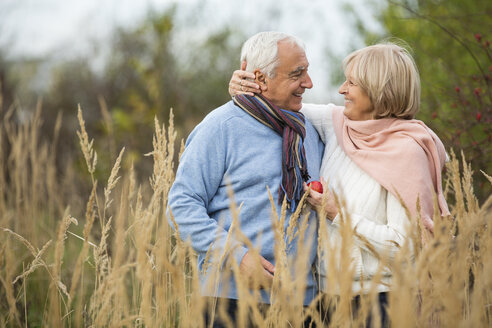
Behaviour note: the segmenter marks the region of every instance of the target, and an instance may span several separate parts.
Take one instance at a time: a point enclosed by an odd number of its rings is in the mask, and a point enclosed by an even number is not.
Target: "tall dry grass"
[[[137,181],[133,166],[126,162],[124,148],[117,156],[107,181],[98,181],[95,174],[97,166],[97,152],[86,131],[82,112],[79,108],[79,139],[87,177],[93,189],[86,195],[77,195],[73,171],[69,167],[61,174],[55,167],[54,139],[51,143],[41,142],[39,132],[42,116],[40,105],[29,121],[21,125],[13,125],[14,110],[10,111],[0,126],[0,319],[0,327],[205,327],[201,313],[209,308],[200,299],[196,258],[190,246],[179,239],[179,230],[171,214],[166,216],[168,191],[173,182],[176,135],[171,114],[167,128],[156,120],[152,152],[146,155],[154,162],[152,174],[147,181]],[[452,213],[451,218],[435,217],[435,235],[422,246],[420,226],[409,221],[408,240],[394,255],[374,253],[380,260],[381,268],[371,280],[379,282],[385,269],[394,273],[388,313],[394,327],[486,327],[492,325],[492,197],[480,206],[472,189],[472,173],[464,158],[461,163],[453,154],[447,169],[446,191]],[[225,274],[233,276],[238,282],[240,299],[237,322],[228,321],[231,327],[245,326],[249,317],[258,327],[300,327],[307,316],[311,316],[315,324],[335,327],[362,326],[368,315],[379,317],[374,288],[362,298],[360,311],[353,313],[351,292],[353,267],[349,254],[354,242],[366,242],[350,228],[350,217],[344,217],[341,225],[342,245],[338,248],[332,248],[324,229],[326,222],[321,221],[319,231],[309,240],[301,240],[297,256],[293,259],[287,256],[287,246],[294,237],[303,238],[307,216],[299,209],[284,232],[285,210],[283,206],[280,216],[272,215],[272,226],[276,235],[276,272],[271,290],[272,306],[265,310],[256,301],[257,289],[247,289],[248,285],[260,285],[262,281],[246,281],[239,273],[238,263],[227,263],[225,253],[208,252],[208,270],[225,268]],[[340,295],[319,295],[330,310],[330,322],[323,322],[318,301],[305,309],[302,304],[305,282],[293,277],[306,275],[300,271],[315,237],[329,267],[326,285],[340,287]],[[232,190],[229,203],[236,219],[230,231],[230,238],[241,240],[254,251],[254,246],[241,232],[236,220],[242,206],[236,204]],[[215,308],[220,315],[226,311],[219,303]],[[83,211],[73,204],[85,203]]]

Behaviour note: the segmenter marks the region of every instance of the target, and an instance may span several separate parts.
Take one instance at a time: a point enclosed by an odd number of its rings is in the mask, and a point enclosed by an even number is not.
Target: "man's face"
[[[272,79],[266,76],[265,80],[266,90],[262,90],[262,94],[275,105],[283,109],[294,111],[299,111],[302,107],[302,95],[307,87],[309,90],[313,85],[311,79],[308,73],[308,67],[309,63],[306,57],[304,50],[298,46],[285,41],[278,42],[278,52],[279,64],[276,70],[276,76]]]

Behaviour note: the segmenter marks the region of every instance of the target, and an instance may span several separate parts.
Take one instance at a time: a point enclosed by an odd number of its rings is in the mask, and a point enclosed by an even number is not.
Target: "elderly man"
[[[208,114],[189,136],[177,172],[176,178],[169,195],[169,206],[178,225],[180,236],[183,240],[190,240],[192,246],[197,253],[203,295],[208,301],[228,299],[228,314],[234,318],[237,307],[238,289],[249,286],[239,286],[231,273],[232,263],[236,260],[241,276],[250,280],[258,279],[262,285],[259,302],[267,304],[271,302],[268,287],[272,283],[275,270],[274,246],[275,238],[272,226],[272,209],[267,186],[273,197],[279,218],[282,200],[286,200],[289,208],[283,229],[287,230],[290,217],[298,205],[303,192],[302,187],[303,182],[318,179],[323,145],[311,124],[299,112],[304,91],[313,87],[308,71],[308,63],[302,42],[293,36],[277,32],[263,32],[255,35],[244,43],[240,59],[248,63],[247,70],[255,74],[255,80],[262,90],[262,95],[237,97]],[[304,240],[311,242],[307,262],[311,267],[316,253],[316,219],[313,211],[309,217]],[[234,233],[229,234],[233,220],[228,189],[234,192],[235,201],[241,205],[238,217],[238,228],[252,243],[246,243]],[[306,286],[303,304],[307,306],[318,292],[311,271],[306,267]],[[288,257],[296,257],[299,234],[292,241],[286,240]],[[248,244],[260,253],[259,259]]]

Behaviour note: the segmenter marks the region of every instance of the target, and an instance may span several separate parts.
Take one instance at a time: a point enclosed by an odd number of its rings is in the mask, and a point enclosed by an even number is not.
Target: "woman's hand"
[[[327,218],[331,221],[335,218],[338,213],[338,208],[336,204],[335,199],[333,195],[329,189],[327,183],[320,177],[320,181],[323,187],[323,194],[313,190],[310,190],[307,200],[317,211],[321,211],[322,201],[324,194],[328,194],[326,196],[325,213]],[[309,188],[305,182],[303,184],[304,191],[307,191]]]
[[[255,74],[250,72],[245,71],[246,67],[246,63],[244,60],[241,65],[241,70],[237,70],[233,72],[233,74],[229,83],[229,90],[228,88],[229,93],[232,97],[241,94],[245,94],[253,97],[255,93],[261,93],[259,85],[254,82]]]

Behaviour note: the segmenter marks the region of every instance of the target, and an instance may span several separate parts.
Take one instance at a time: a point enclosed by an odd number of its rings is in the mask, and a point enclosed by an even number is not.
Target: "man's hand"
[[[249,288],[255,289],[260,288],[268,289],[272,286],[273,280],[273,276],[275,269],[274,265],[268,261],[260,255],[255,255],[249,250],[244,256],[240,264],[240,272],[243,277],[247,280]]]

